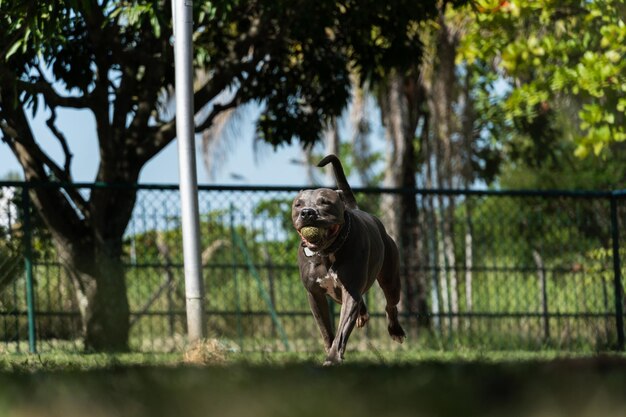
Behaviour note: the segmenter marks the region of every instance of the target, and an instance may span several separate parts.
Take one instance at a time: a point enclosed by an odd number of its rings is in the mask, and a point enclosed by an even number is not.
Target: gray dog
[[[345,176],[341,163],[335,155],[328,155],[319,163],[319,167],[332,163],[339,191],[324,188],[301,191],[294,200],[292,206],[292,222],[303,240],[297,253],[301,279],[308,293],[309,304],[322,336],[327,355],[324,365],[340,364],[343,359],[348,339],[354,327],[363,327],[370,318],[362,296],[377,279],[386,299],[386,313],[388,321],[388,331],[393,340],[402,343],[406,335],[398,320],[397,304],[400,298],[399,255],[396,244],[388,234],[379,219],[358,209],[355,198]],[[326,295],[342,305],[336,336],[333,331]]]

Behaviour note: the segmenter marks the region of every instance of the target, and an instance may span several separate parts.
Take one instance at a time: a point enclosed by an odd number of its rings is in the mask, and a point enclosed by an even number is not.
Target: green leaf
[[[9,49],[5,55],[5,59],[7,59],[7,60],[19,50],[22,45],[22,41],[21,39],[17,41],[16,41]]]
[[[585,158],[589,155],[590,151],[589,147],[581,144],[577,146],[574,152],[574,155],[578,158],[583,159]]]

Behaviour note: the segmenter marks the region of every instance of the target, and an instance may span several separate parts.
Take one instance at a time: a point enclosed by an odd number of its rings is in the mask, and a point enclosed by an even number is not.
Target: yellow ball
[[[324,229],[316,227],[310,226],[301,228],[300,232],[305,239],[311,243],[315,243],[322,240],[324,235]]]

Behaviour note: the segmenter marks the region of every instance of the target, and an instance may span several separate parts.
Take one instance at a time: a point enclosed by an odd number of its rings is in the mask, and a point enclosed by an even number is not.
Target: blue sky
[[[198,183],[203,184],[293,185],[299,186],[305,184],[305,169],[291,162],[294,159],[302,159],[302,154],[298,145],[281,148],[275,152],[270,147],[264,148],[256,160],[253,151],[253,127],[251,119],[242,119],[236,133],[240,137],[231,147],[226,158],[222,162],[213,179],[209,178],[200,153],[200,145],[197,146],[197,165]],[[60,129],[66,136],[70,148],[73,152],[72,172],[75,182],[90,182],[94,180],[98,162],[98,151],[95,126],[92,115],[88,111],[70,110],[59,111],[57,119]],[[143,167],[140,177],[140,183],[178,183],[178,158],[176,140]],[[32,122],[36,138],[46,151],[59,163],[63,163],[62,149],[45,124],[45,113],[39,113]],[[0,178],[12,171],[21,173],[21,169],[15,158],[6,144],[0,142]],[[237,179],[231,174],[237,174]]]

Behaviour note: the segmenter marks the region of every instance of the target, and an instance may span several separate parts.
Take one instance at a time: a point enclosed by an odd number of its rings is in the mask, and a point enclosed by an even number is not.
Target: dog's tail
[[[343,193],[344,200],[347,207],[353,209],[358,208],[357,203],[351,188],[347,180],[341,163],[338,157],[334,154],[330,154],[325,157],[318,163],[318,167],[322,167],[330,163],[332,164],[334,173],[336,180],[338,189]]]

